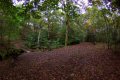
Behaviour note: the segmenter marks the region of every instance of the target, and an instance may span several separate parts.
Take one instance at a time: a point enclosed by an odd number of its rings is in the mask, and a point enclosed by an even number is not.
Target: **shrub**
[[[6,48],[8,49],[1,50],[0,53],[0,60],[2,60],[6,59],[11,58],[15,60],[16,60],[18,56],[25,52],[25,51],[21,49],[11,48]]]
[[[37,42],[37,33],[31,33],[27,36],[25,45],[30,48],[36,48]]]

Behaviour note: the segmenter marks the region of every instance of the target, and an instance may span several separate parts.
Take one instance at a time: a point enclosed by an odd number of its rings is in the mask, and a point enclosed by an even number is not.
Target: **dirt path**
[[[28,53],[24,54],[19,57],[17,62],[16,62],[14,67],[10,66],[8,66],[8,61],[0,62],[0,80],[120,80],[120,56],[118,55],[113,54],[112,52],[106,49],[102,49],[104,48],[100,46],[95,46],[89,43],[81,43],[81,44],[65,47],[67,48],[62,48],[47,52],[43,52],[39,53],[36,52],[32,53]]]

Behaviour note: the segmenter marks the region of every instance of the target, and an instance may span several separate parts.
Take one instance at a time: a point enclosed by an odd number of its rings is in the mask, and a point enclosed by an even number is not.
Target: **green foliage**
[[[17,57],[23,53],[25,52],[21,49],[12,48],[8,48],[6,49],[0,50],[0,55],[2,58],[2,60],[10,58],[17,59]]]
[[[4,60],[6,58],[7,52],[4,50],[0,50],[1,61],[2,60]]]
[[[38,39],[38,34],[40,33],[36,32],[30,33],[26,39],[26,45],[30,48],[43,48],[47,49],[52,48],[50,49],[54,48],[58,48],[60,46],[59,39],[56,38],[51,40],[48,40],[47,30],[46,32],[46,30],[42,30],[40,36],[39,43],[39,45],[37,41]],[[54,39],[58,39],[56,40]]]
[[[37,35],[39,34],[32,32],[27,36],[26,41],[26,46],[28,46],[30,48],[36,48],[37,46]]]
[[[64,4],[59,0],[46,0],[42,3],[39,2],[39,0],[34,0],[30,1],[25,5],[17,6],[13,6],[12,1],[10,0],[6,0],[6,3],[2,0],[0,2],[0,28],[0,40],[1,44],[4,42],[10,43],[10,42],[15,40],[17,39],[21,39],[21,32],[24,28],[23,36],[24,35],[26,34],[25,39],[26,45],[30,48],[46,48],[48,49],[57,48],[64,45],[66,42],[68,45],[77,44],[83,41],[86,41],[87,38],[91,39],[90,42],[94,41],[103,42],[104,42],[111,45],[116,45],[120,40],[120,28],[119,23],[120,25],[120,19],[119,15],[117,11],[113,12],[112,12],[105,8],[102,8],[102,2],[98,0],[94,0],[92,1],[93,5],[92,7],[86,8],[86,13],[82,14],[78,12],[80,8],[76,5],[70,0],[66,0],[66,4]],[[113,0],[112,3],[113,7],[118,8],[119,8],[118,4],[118,0]],[[59,7],[60,3],[62,3],[63,7]],[[102,9],[97,9],[100,7]]]
[[[119,10],[120,6],[120,0],[112,0],[112,5],[113,9],[118,8]]]

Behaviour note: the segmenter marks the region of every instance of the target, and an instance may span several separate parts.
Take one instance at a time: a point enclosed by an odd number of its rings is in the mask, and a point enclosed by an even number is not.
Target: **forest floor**
[[[110,50],[106,49],[103,44],[100,44],[94,45],[90,43],[79,43],[81,44],[66,47],[57,49],[51,51],[41,52],[33,52],[27,53],[20,55],[17,61],[13,65],[9,64],[11,63],[10,60],[8,60],[0,62],[0,80],[120,80],[120,56],[119,54],[115,54]]]

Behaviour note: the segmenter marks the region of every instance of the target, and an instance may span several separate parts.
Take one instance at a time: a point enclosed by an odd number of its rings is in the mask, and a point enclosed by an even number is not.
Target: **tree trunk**
[[[65,46],[69,45],[68,44],[68,39],[69,27],[70,27],[69,24],[69,16],[67,14],[66,19],[67,17],[66,23],[66,27],[65,40]]]
[[[50,24],[49,15],[48,18],[48,40],[50,40]]]
[[[40,31],[39,29],[38,40],[37,44],[38,42],[38,49],[40,45]]]

